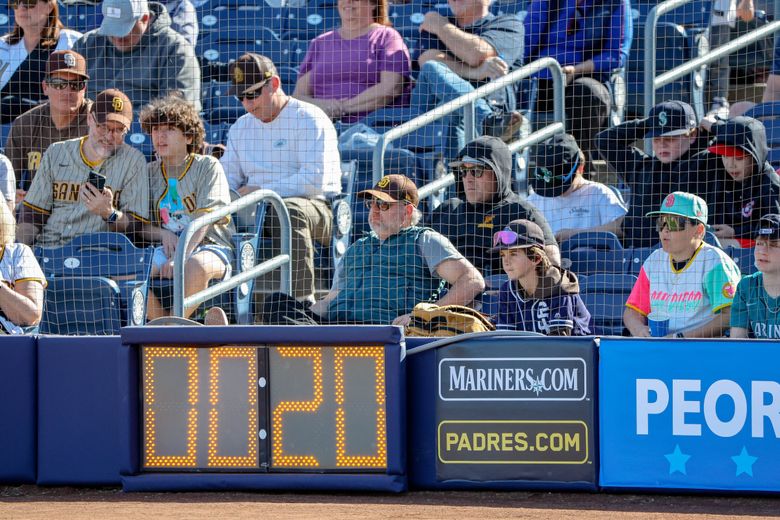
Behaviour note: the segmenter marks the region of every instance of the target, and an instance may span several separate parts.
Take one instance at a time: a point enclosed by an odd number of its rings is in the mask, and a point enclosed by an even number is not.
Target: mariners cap
[[[766,142],[765,127],[752,118],[744,116],[737,116],[725,122],[714,126],[713,130],[715,135],[712,145],[708,147],[708,151],[715,154],[731,157],[745,157],[750,155],[750,150],[755,146],[754,142]]]
[[[768,214],[761,217],[758,230],[757,231],[757,238],[761,238],[771,240],[780,240],[780,215],[776,214]]]
[[[229,90],[229,95],[235,95],[249,93],[257,90],[263,87],[274,76],[278,76],[276,68],[272,60],[265,56],[253,53],[245,53],[236,60],[231,67],[232,85]]]
[[[701,222],[706,225],[708,218],[708,208],[706,202],[698,196],[690,193],[682,192],[675,192],[668,195],[663,201],[659,210],[647,213],[646,216],[650,216],[666,214],[680,216]]]
[[[574,137],[570,134],[557,134],[544,141],[535,147],[532,154],[535,170],[532,178],[539,179],[545,179],[549,177],[570,180],[579,165],[581,151]]]
[[[103,0],[102,7],[103,20],[98,30],[98,34],[111,37],[124,37],[128,35],[138,20],[145,14],[150,12],[147,0]]]
[[[107,89],[97,95],[95,101],[92,106],[92,111],[98,123],[104,124],[108,121],[114,121],[122,124],[127,128],[129,128],[133,118],[133,108],[130,100],[125,94],[116,89]]]
[[[647,118],[648,124],[648,129],[644,138],[680,136],[688,134],[697,127],[697,122],[695,113],[692,107],[684,102],[675,100],[658,104],[652,108]]]
[[[522,249],[534,246],[544,247],[545,243],[544,234],[541,228],[535,223],[525,219],[512,220],[503,230],[495,233],[493,237],[493,246],[490,252],[496,252],[509,249]]]
[[[497,177],[508,178],[511,172],[512,167],[511,158],[511,153],[507,145],[500,139],[496,137],[486,136],[481,136],[466,145],[457,155],[458,159],[449,163],[449,167],[456,168],[466,164],[476,164],[488,167],[495,173]]]
[[[85,79],[89,79],[86,69],[86,61],[82,55],[72,50],[59,50],[51,53],[47,61],[46,68],[46,75],[50,76],[56,73],[69,73],[80,76]]]
[[[419,201],[419,197],[417,188],[413,181],[404,175],[396,174],[383,176],[378,183],[371,189],[360,191],[357,195],[364,198],[370,196],[387,202],[406,201],[416,207]]]

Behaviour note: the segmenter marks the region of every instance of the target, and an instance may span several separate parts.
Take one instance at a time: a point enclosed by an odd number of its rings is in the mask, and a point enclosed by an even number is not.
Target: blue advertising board
[[[780,491],[780,379],[780,350],[777,343],[769,341],[709,340],[690,341],[605,339],[600,344],[599,384],[600,428],[600,483],[603,487],[772,491]]]

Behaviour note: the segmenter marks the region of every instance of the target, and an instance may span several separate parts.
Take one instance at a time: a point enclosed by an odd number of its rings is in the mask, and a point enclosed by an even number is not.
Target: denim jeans
[[[428,61],[422,66],[415,86],[411,94],[410,106],[420,114],[475,90],[471,83],[457,75],[446,65],[437,61]],[[463,111],[461,108],[442,119],[448,128],[444,153],[445,157],[449,160],[455,159],[459,150],[465,146],[465,137]],[[477,133],[481,133],[483,121],[493,113],[491,107],[483,97],[475,102],[475,121]]]

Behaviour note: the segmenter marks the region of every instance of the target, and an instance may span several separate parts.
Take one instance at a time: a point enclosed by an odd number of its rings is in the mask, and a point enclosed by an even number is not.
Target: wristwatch
[[[111,223],[115,223],[118,219],[119,215],[119,213],[117,210],[113,209],[111,213],[108,217],[104,219],[105,222],[111,224]]]

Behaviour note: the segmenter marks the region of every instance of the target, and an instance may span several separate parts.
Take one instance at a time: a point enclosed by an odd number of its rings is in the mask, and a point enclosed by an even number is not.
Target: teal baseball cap
[[[706,226],[708,218],[708,208],[706,202],[699,196],[689,193],[677,191],[667,195],[658,211],[649,212],[645,216],[651,216],[667,214],[680,216],[699,221]]]

